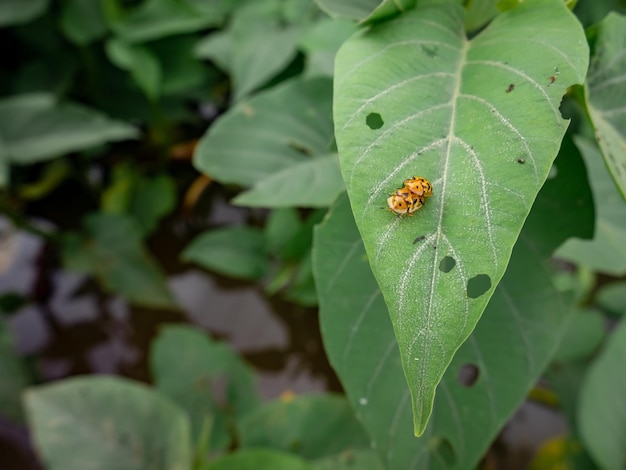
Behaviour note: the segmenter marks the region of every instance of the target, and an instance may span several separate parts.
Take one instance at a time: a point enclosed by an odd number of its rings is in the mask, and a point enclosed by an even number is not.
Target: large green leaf
[[[617,470],[624,469],[626,462],[626,449],[623,444],[626,440],[626,408],[624,400],[626,396],[626,377],[624,373],[624,359],[626,355],[626,321],[622,321],[612,334],[605,349],[602,354],[593,364],[586,375],[580,394],[579,410],[579,431],[587,448],[600,467],[605,470]]]
[[[291,81],[259,94],[249,100],[244,100],[231,109],[211,126],[198,145],[194,157],[194,164],[199,170],[224,183],[235,183],[245,186],[253,185],[260,180],[292,165],[308,161],[311,155],[323,155],[329,152],[333,139],[332,118],[331,80],[326,79],[312,79]]]
[[[142,245],[142,230],[132,217],[120,214],[92,214],[84,220],[85,233],[81,235],[72,233],[65,235],[62,241],[62,254],[65,266],[69,269],[94,275],[102,284],[106,290],[123,296],[130,301],[142,305],[157,308],[176,308],[176,302],[159,267]]]
[[[473,469],[504,424],[524,399],[557,348],[560,338],[564,335],[572,307],[551,285],[546,259],[551,251],[568,236],[590,236],[593,216],[589,187],[576,183],[587,180],[580,156],[565,151],[559,160],[563,169],[541,191],[514,250],[509,267],[476,329],[458,351],[439,386],[432,419],[421,439],[414,439],[410,394],[404,378],[399,350],[381,293],[368,267],[368,262],[346,198],[340,198],[323,224],[315,230],[314,266],[320,301],[321,327],[327,353],[346,390],[351,403],[370,434],[373,447],[378,450],[388,468],[430,470]],[[427,242],[423,239],[416,238],[416,247]]]
[[[576,138],[576,144],[583,155],[589,174],[589,180],[596,203],[596,228],[593,240],[570,239],[556,252],[557,256],[570,260],[598,271],[618,275],[626,274],[626,205],[609,174],[598,149],[593,143],[582,138]]]
[[[464,34],[462,8],[455,4],[426,5],[351,38],[337,55],[334,108],[336,132],[342,169],[356,222],[364,241],[372,269],[388,306],[400,347],[404,369],[411,390],[416,434],[422,434],[431,412],[435,389],[455,352],[471,333],[505,270],[514,244],[537,193],[547,177],[567,125],[558,108],[567,86],[584,80],[589,51],[580,25],[561,0],[530,0],[499,16],[470,42]],[[397,217],[385,210],[387,196],[413,175],[428,177],[434,185],[433,195],[414,217]],[[555,66],[560,70],[559,80],[551,84]],[[421,244],[412,243],[419,235],[425,237]]]
[[[368,447],[369,441],[367,436],[344,397],[329,395],[296,396],[293,400],[280,400],[268,403],[241,419],[238,424],[241,447],[268,447],[294,453],[308,459],[315,459],[330,456],[351,450]]]
[[[164,328],[152,346],[150,357],[151,367],[156,387],[187,411],[192,427],[194,442],[201,440],[202,433],[208,431],[210,435],[208,446],[211,450],[224,449],[232,441],[232,433],[235,419],[244,415],[256,407],[260,400],[257,394],[254,373],[240,357],[226,345],[212,340],[206,333],[188,326],[171,326]],[[222,394],[226,397],[227,404],[221,404]],[[208,449],[197,449],[204,452]]]
[[[109,377],[82,377],[67,380],[27,391],[25,398],[25,403],[36,444],[48,470],[145,470],[189,470],[191,466],[189,434],[189,424],[182,410],[165,398],[144,385],[126,380]]]
[[[0,134],[6,158],[13,163],[27,164],[56,157],[64,153],[86,149],[106,142],[136,138],[138,134],[135,128],[125,123],[112,120],[93,110],[74,103],[58,103],[53,94],[35,93],[10,97],[0,101]]]
[[[596,139],[603,154],[606,163],[622,195],[626,200],[626,104],[626,56],[623,52],[626,47],[626,17],[612,13],[599,25],[588,77],[585,83],[585,92],[587,108],[596,135]]]

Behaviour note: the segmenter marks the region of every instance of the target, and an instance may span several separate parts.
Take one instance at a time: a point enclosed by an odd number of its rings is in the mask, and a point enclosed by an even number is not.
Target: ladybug
[[[430,197],[432,194],[432,186],[429,180],[423,177],[414,176],[413,178],[404,181],[404,188],[408,189],[412,193],[417,196]]]
[[[387,199],[387,203],[390,210],[399,215],[408,214],[414,211],[409,212],[410,207],[413,207],[414,203],[414,199],[411,192],[405,188],[400,188]]]
[[[414,177],[404,181],[404,186],[396,190],[387,200],[388,208],[398,215],[407,215],[411,216],[424,205],[426,197],[432,196],[432,185],[426,178],[420,177]]]

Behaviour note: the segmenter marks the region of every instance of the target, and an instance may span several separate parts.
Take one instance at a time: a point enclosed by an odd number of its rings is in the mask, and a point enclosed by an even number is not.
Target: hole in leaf
[[[471,387],[477,382],[479,375],[479,371],[478,367],[474,364],[467,363],[462,366],[459,370],[457,375],[457,379],[460,384],[467,387]]]
[[[558,174],[558,170],[556,166],[556,165],[553,164],[550,170],[547,178],[550,179],[555,179]]]
[[[382,118],[380,114],[378,113],[371,113],[367,115],[366,119],[366,123],[369,128],[373,130],[380,129],[383,125],[384,123]]]
[[[491,281],[489,276],[485,274],[480,274],[468,280],[467,285],[467,293],[468,297],[473,298],[477,298],[483,295],[490,289],[491,285]]]
[[[454,267],[456,263],[455,259],[449,256],[445,256],[441,261],[439,267],[440,271],[447,273],[451,271]]]
[[[439,436],[435,436],[430,440],[429,445],[431,449],[433,454],[435,454],[442,463],[445,468],[451,468],[455,466],[456,462],[456,456],[453,448],[450,442],[447,438]]]

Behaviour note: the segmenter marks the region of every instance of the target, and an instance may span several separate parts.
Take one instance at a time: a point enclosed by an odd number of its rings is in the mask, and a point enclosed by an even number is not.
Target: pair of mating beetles
[[[425,204],[425,198],[432,196],[432,186],[429,180],[425,178],[416,176],[404,181],[404,186],[395,191],[386,201],[390,210],[399,215],[407,215],[411,216]]]

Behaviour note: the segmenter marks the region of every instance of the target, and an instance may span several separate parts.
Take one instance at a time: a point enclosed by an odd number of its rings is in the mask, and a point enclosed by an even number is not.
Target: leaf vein
[[[524,72],[501,62],[485,60],[476,60],[472,61],[467,61],[467,65],[474,64],[479,65],[483,65],[497,68],[501,68],[511,72],[523,78],[541,93],[552,110],[558,122],[562,120],[559,112],[543,87],[534,79]]]
[[[537,184],[539,180],[538,172],[536,162],[527,141],[518,129],[488,101],[482,98],[473,95],[461,94],[460,96],[464,98],[476,101],[488,108],[501,122],[506,127],[514,133],[522,144],[525,150],[526,156],[531,160]]]
[[[387,88],[370,98],[366,99],[360,107],[353,113],[349,117],[339,132],[343,132],[359,113],[367,106],[375,102],[380,98],[397,89],[416,81],[428,78],[437,77],[446,77],[453,76],[453,74],[446,72],[435,72],[427,74],[415,76],[397,83]]]

